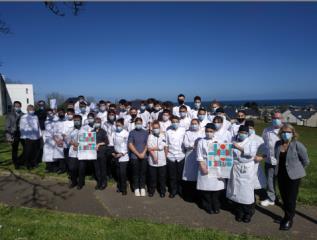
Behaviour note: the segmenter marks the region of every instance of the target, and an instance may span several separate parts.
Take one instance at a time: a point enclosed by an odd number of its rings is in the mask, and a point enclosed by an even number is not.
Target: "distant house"
[[[282,115],[284,119],[287,123],[297,124],[297,117],[291,113],[295,110],[291,110],[289,109],[285,111],[282,114]]]
[[[313,113],[306,121],[306,125],[304,126],[311,127],[317,127],[317,111],[314,112],[316,113]]]
[[[306,111],[300,110],[287,110],[281,114],[283,115],[283,116],[286,122],[302,126],[317,127],[317,112],[315,111],[310,111],[304,110]]]
[[[237,114],[237,110],[235,108],[229,107],[228,108],[224,108],[225,113],[229,119],[229,120],[234,119],[235,119]]]
[[[31,104],[34,105],[34,101],[33,86],[32,84],[23,84],[5,83],[4,78],[0,73],[0,115],[2,115],[6,114],[12,110],[13,105],[14,101],[20,101],[22,104],[22,112],[26,112],[27,105]]]
[[[249,119],[259,119],[261,115],[260,112],[250,108],[246,109],[245,110],[246,114],[246,118]]]

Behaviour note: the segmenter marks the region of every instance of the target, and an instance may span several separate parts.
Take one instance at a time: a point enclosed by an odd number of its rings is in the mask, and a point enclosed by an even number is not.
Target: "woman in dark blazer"
[[[301,142],[297,141],[297,134],[293,126],[289,124],[284,124],[279,132],[279,136],[281,140],[276,143],[275,148],[275,156],[277,160],[277,165],[275,170],[275,174],[277,177],[281,198],[283,202],[284,217],[280,224],[280,230],[288,230],[292,227],[294,214],[295,216],[296,201],[298,193],[300,181],[305,175],[306,177],[305,167],[309,164],[309,160],[305,146]]]

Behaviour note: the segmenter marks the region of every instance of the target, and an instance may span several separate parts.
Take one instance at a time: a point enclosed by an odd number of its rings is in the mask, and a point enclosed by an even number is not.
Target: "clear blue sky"
[[[14,34],[10,35],[0,35],[0,72],[12,79],[26,83],[33,83],[38,98],[54,91],[70,96],[76,96],[80,94],[113,100],[124,97],[128,99],[153,97],[165,100],[176,100],[177,94],[184,93],[189,101],[196,95],[201,95],[206,101],[216,98],[222,100],[304,98],[317,98],[317,3],[86,3],[83,11],[76,17],[71,15],[69,11],[65,17],[55,16],[45,8],[43,3],[0,3],[0,17],[7,22]]]

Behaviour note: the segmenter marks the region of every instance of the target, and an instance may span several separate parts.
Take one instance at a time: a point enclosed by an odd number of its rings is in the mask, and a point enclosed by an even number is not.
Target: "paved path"
[[[276,221],[282,214],[282,210],[277,206],[266,208],[258,206],[251,223],[247,224],[243,223],[238,223],[234,220],[234,216],[228,211],[222,210],[219,215],[209,215],[199,208],[193,203],[188,203],[177,197],[173,199],[166,198],[162,199],[156,194],[153,198],[145,197],[135,197],[130,191],[127,196],[123,196],[115,191],[115,187],[110,186],[105,191],[98,191],[94,190],[94,183],[88,182],[82,190],[73,189],[69,190],[66,183],[50,178],[42,179],[36,176],[28,177],[2,173],[0,177],[0,202],[15,206],[37,207],[75,213],[80,213],[111,217],[141,219],[161,223],[169,223],[180,224],[191,227],[202,227],[216,229],[232,233],[245,233],[257,236],[267,236],[279,239],[317,239],[317,207],[311,207],[299,206],[297,212],[292,230],[287,232],[277,230],[280,226]]]

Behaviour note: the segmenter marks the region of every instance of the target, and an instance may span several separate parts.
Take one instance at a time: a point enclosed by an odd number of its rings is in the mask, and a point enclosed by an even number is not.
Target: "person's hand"
[[[263,160],[264,158],[261,156],[255,156],[254,160],[257,162],[259,162]]]
[[[138,156],[139,159],[144,159],[145,157],[145,152],[141,153],[139,153]]]
[[[78,150],[78,147],[77,146],[73,146],[73,150],[76,151]]]
[[[202,164],[201,166],[200,164],[200,170],[202,174],[203,175],[207,175],[208,173],[208,169],[206,164]]]
[[[158,164],[158,160],[157,156],[154,156],[152,162],[153,160],[153,164],[157,165]]]

